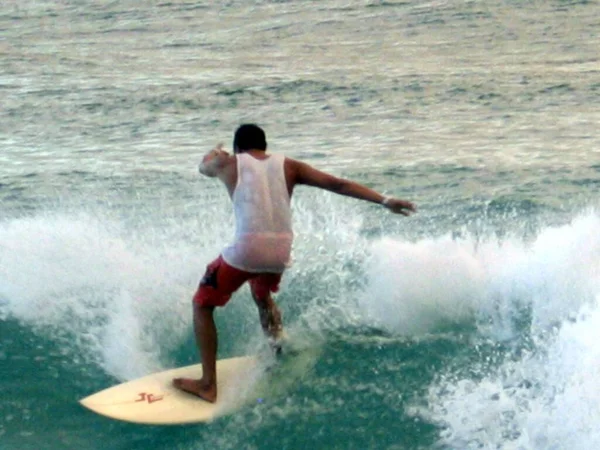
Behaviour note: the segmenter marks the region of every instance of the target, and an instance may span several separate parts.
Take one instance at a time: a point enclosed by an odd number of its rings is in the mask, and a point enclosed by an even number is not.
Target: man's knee
[[[201,303],[194,302],[193,304],[194,314],[199,317],[203,316],[205,317],[213,314],[215,307],[216,306],[204,305],[199,304]]]
[[[251,293],[253,298],[257,305],[266,307],[269,302],[270,298],[270,293],[267,289],[263,289],[254,287],[251,288]]]

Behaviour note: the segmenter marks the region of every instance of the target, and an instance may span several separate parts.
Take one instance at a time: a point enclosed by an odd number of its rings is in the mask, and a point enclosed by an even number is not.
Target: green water
[[[147,2],[28,2],[0,5],[0,112],[0,389],[0,449],[455,449],[598,449],[598,296],[600,292],[599,144],[598,11],[597,2],[395,2],[363,1]],[[417,203],[419,213],[402,219],[378,207],[306,188],[297,189],[294,200],[295,257],[277,297],[287,330],[303,357],[286,362],[261,400],[210,424],[155,428],[112,421],[82,409],[77,400],[108,386],[158,370],[198,362],[192,332],[190,299],[204,268],[230,239],[234,227],[228,197],[216,181],[197,176],[197,163],[219,141],[229,147],[235,126],[249,120],[265,127],[270,149]],[[243,288],[217,316],[221,357],[259,353],[266,349],[249,291]]]

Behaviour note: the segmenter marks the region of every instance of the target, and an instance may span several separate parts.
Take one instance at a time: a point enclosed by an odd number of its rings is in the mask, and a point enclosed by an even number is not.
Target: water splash
[[[59,339],[70,351],[87,355],[86,359],[100,364],[109,373],[121,379],[129,379],[157,369],[161,344],[157,341],[161,335],[152,324],[167,302],[184,289],[180,280],[190,273],[181,269],[181,263],[169,268],[169,263],[177,262],[178,248],[161,247],[142,245],[119,227],[117,223],[87,215],[42,215],[34,217],[17,219],[1,224],[0,240],[3,244],[0,256],[0,282],[3,291],[2,316],[14,318],[52,339]]]
[[[598,371],[600,356],[597,345],[600,316],[600,273],[599,269],[600,243],[600,219],[595,213],[578,216],[568,225],[544,229],[530,244],[512,242],[508,246],[485,245],[480,249],[481,261],[486,269],[486,295],[481,298],[480,312],[487,316],[486,326],[481,328],[480,340],[510,335],[514,346],[502,356],[488,354],[487,358],[496,358],[500,363],[480,370],[466,360],[458,361],[444,372],[430,388],[426,407],[415,407],[411,413],[425,417],[442,425],[441,444],[455,448],[523,448],[532,449],[565,448],[583,449],[596,448],[600,442],[596,425],[600,417]],[[514,326],[524,304],[529,309],[529,320]],[[511,333],[507,333],[506,319],[513,322]],[[465,377],[465,368],[468,364],[470,373]],[[501,310],[502,314],[489,313]]]

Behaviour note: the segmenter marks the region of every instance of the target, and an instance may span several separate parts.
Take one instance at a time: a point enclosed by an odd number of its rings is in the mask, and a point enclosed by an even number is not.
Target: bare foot
[[[283,350],[280,342],[272,340],[269,340],[269,345],[273,353],[278,356],[281,355]]]
[[[281,355],[283,351],[282,348],[288,338],[287,333],[281,328],[275,332],[276,338],[270,337],[268,338],[268,342],[271,349],[275,355]]]
[[[178,389],[196,396],[210,403],[215,403],[217,396],[217,389],[215,384],[206,383],[202,379],[198,380],[183,378],[177,378],[172,381],[174,387]]]

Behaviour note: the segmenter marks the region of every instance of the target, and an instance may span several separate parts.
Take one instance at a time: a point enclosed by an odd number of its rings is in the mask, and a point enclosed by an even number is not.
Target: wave
[[[458,238],[447,235],[410,239],[387,232],[365,234],[363,217],[352,209],[354,204],[323,197],[305,202],[301,196],[295,204],[296,239],[295,264],[285,276],[279,300],[290,335],[301,345],[316,346],[371,347],[419,340],[449,335],[455,346],[466,343],[427,387],[426,405],[413,405],[409,413],[440,426],[440,443],[455,448],[474,448],[484,442],[492,441],[501,449],[516,443],[533,448],[550,448],[558,442],[586,444],[599,442],[590,420],[597,419],[595,370],[600,354],[595,348],[600,310],[600,216],[594,211],[583,212],[566,225],[545,227],[529,238],[504,233],[502,238],[464,235]],[[197,361],[191,329],[190,299],[205,264],[215,257],[231,234],[228,209],[209,204],[211,222],[195,215],[158,221],[149,216],[134,223],[104,210],[84,213],[43,213],[0,221],[0,319],[13,321],[63,346],[65,353],[122,381],[157,370]],[[233,301],[218,319],[222,335],[221,356],[254,352],[263,341],[252,301]],[[245,289],[235,297],[250,297]],[[356,342],[358,332],[367,340]]]

